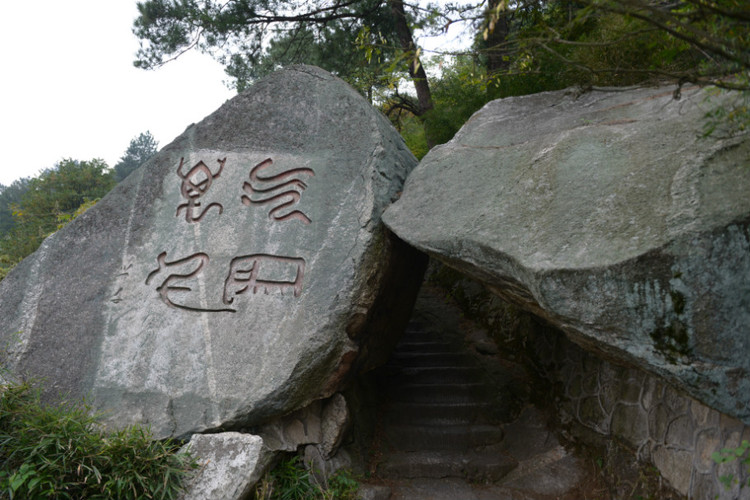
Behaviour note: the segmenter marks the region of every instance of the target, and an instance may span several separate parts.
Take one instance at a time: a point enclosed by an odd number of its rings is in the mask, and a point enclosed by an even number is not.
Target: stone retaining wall
[[[711,454],[724,448],[737,448],[743,440],[750,440],[750,427],[707,406],[679,392],[662,380],[639,369],[614,364],[586,351],[567,339],[564,333],[484,290],[482,286],[446,268],[439,268],[431,274],[462,307],[466,314],[486,327],[505,355],[517,359],[523,356],[525,364],[539,382],[535,390],[554,405],[552,409],[571,439],[587,443],[599,442],[603,439],[615,440],[632,451],[642,464],[652,464],[676,491],[690,499],[750,499],[750,486],[739,487],[748,482],[748,466],[737,462],[718,464],[711,458]],[[725,487],[720,477],[732,477],[730,488]]]
[[[737,420],[722,414],[679,392],[657,378],[637,369],[614,365],[583,350],[565,339],[561,333],[555,332],[556,338],[540,336],[533,340],[537,344],[547,344],[545,349],[538,349],[547,378],[557,383],[562,389],[561,397],[555,402],[561,422],[568,424],[573,434],[584,436],[589,433],[618,439],[635,452],[639,460],[652,463],[677,491],[689,498],[700,499],[723,499],[750,498],[750,487],[740,488],[737,482],[728,490],[721,484],[720,477],[730,475],[741,483],[747,482],[747,467],[736,462],[719,465],[710,456],[723,448],[737,448],[743,439],[750,440],[750,429]]]

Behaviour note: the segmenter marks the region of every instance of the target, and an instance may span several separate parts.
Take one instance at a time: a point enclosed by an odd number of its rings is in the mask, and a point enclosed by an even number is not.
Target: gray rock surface
[[[696,89],[683,89],[681,99],[675,101],[672,88],[582,94],[562,91],[493,101],[473,116],[451,142],[430,152],[410,176],[400,199],[384,213],[384,222],[401,238],[482,282],[504,298],[543,317],[565,331],[573,341],[612,360],[637,365],[666,378],[706,404],[750,423],[750,226],[750,140],[748,135],[701,137],[706,112],[727,98]]]
[[[10,344],[4,360],[15,372],[45,379],[48,396],[89,397],[114,426],[147,422],[157,437],[257,425],[333,394],[354,368],[369,366],[387,335],[375,338],[370,324],[391,325],[408,319],[408,309],[421,279],[418,253],[389,235],[380,222],[381,211],[396,197],[415,160],[389,122],[344,82],[317,68],[300,66],[271,75],[187,130],[124,181],[94,207],[47,240],[0,284],[0,340]],[[407,305],[402,313],[389,309],[392,303]]]
[[[194,435],[185,447],[196,459],[200,467],[189,481],[185,493],[181,496],[181,500],[237,500],[249,498],[253,487],[264,473],[274,454],[263,447],[263,439],[257,436],[232,432],[204,435]]]
[[[345,398],[342,394],[338,393],[325,400],[317,400],[306,407],[279,418],[261,427],[257,432],[264,440],[267,447],[275,451],[294,452],[306,445],[314,445],[318,447],[325,458],[329,458],[337,451],[350,422],[350,416]]]

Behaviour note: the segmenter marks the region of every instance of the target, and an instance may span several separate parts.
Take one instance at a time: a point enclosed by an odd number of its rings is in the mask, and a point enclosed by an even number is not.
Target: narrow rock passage
[[[594,498],[593,493],[585,491],[587,482],[583,463],[568,452],[546,426],[541,412],[523,401],[518,390],[520,370],[501,362],[486,335],[471,322],[461,317],[460,311],[436,288],[426,285],[421,290],[410,324],[388,363],[377,372],[382,407],[372,467],[372,478],[360,489],[362,498],[376,500],[449,500],[533,500]]]
[[[378,465],[378,473],[391,478],[405,478],[426,477],[431,478],[460,477],[475,481],[500,479],[518,465],[513,459],[492,448],[503,441],[503,429],[494,423],[492,417],[494,410],[492,387],[483,381],[481,372],[472,356],[464,350],[459,338],[450,331],[442,331],[429,324],[412,322],[385,369],[381,384],[386,396],[383,420],[383,442],[389,452],[383,463]]]

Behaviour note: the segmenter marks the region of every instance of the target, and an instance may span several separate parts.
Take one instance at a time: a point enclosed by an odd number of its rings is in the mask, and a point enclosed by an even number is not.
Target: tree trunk
[[[402,50],[407,54],[414,54],[413,60],[409,63],[409,74],[414,84],[417,96],[419,109],[417,114],[422,120],[425,125],[428,147],[432,148],[435,144],[431,137],[428,124],[424,119],[425,113],[433,108],[433,103],[430,89],[425,70],[419,58],[416,53],[416,46],[414,42],[411,30],[406,17],[403,0],[387,0],[393,14],[396,31]]]
[[[489,76],[508,69],[510,63],[507,57],[509,53],[505,45],[509,31],[509,10],[502,10],[494,23],[494,29],[490,30],[486,39],[482,43],[486,52],[486,67]],[[497,7],[500,0],[489,0],[488,7],[488,17]]]

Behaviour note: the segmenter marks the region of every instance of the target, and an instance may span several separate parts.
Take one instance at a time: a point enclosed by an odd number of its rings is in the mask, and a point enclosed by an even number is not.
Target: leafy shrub
[[[718,464],[730,463],[736,460],[748,467],[748,471],[750,472],[750,454],[748,454],[748,450],[750,450],[750,442],[743,440],[741,444],[736,448],[725,448],[718,452],[712,453],[711,458]],[[719,478],[721,482],[727,489],[731,488],[733,483],[738,481],[731,475],[726,475]],[[749,477],[743,486],[750,486],[750,478]]]
[[[2,281],[9,272],[17,265],[18,261],[13,259],[6,255],[0,254],[0,281]]]
[[[339,471],[330,477],[322,484],[317,480],[315,475],[304,464],[299,456],[295,456],[283,460],[273,469],[256,485],[255,496],[256,500],[355,500],[359,484],[350,472],[346,470]]]
[[[745,91],[741,92],[736,92],[724,105],[712,106],[711,110],[706,113],[706,120],[704,124],[704,136],[717,135],[727,137],[747,132],[750,128],[750,91]],[[718,97],[722,95],[726,96],[728,91],[717,88],[709,88],[709,95],[712,97]],[[739,84],[750,85],[750,72],[748,74],[737,78],[735,81]],[[711,102],[709,97],[707,103]]]
[[[419,161],[426,155],[429,149],[427,143],[424,126],[417,117],[411,116],[401,119],[400,123],[395,124],[409,149]]]
[[[12,383],[0,388],[0,498],[20,499],[173,499],[179,493],[183,479],[196,464],[189,455],[177,453],[178,444],[171,441],[161,442],[152,440],[149,432],[137,426],[111,433],[103,432],[88,405],[46,405],[41,402],[39,389],[27,383]]]

